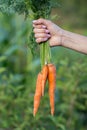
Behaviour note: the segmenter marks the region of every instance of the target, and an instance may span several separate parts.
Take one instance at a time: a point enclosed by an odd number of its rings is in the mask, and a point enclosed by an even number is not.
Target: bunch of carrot
[[[44,90],[47,79],[48,79],[49,87],[49,93],[50,103],[51,111],[51,115],[54,115],[54,103],[55,99],[54,95],[55,91],[56,79],[56,68],[54,64],[47,64],[43,66],[42,71],[38,74],[37,79],[36,85],[36,89],[34,97],[34,104],[33,115],[35,116],[38,110],[40,103],[41,96],[45,95],[44,94]]]
[[[34,97],[34,106],[33,115],[35,116],[37,112],[40,102],[41,97],[44,95],[44,90],[47,79],[48,79],[49,87],[49,95],[50,99],[51,113],[53,116],[54,112],[54,95],[56,80],[56,69],[54,64],[51,64],[51,51],[50,46],[47,40],[44,45],[44,43],[41,43],[39,47],[40,47],[40,54],[41,68],[41,72],[38,74],[37,79],[36,85],[36,89]],[[33,20],[41,18],[49,19],[50,18],[51,10],[52,10],[54,1],[53,0],[25,0],[25,4],[28,9],[29,7],[30,14],[29,12],[30,16],[34,19]],[[33,49],[34,53],[36,49],[36,43],[32,41],[30,45],[29,45],[32,51]],[[32,34],[31,36],[31,40],[33,38]],[[53,3],[51,2],[53,1]]]

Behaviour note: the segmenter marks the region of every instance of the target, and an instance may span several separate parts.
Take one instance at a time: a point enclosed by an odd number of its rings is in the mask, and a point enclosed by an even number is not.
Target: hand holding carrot
[[[38,43],[40,43],[48,40],[49,39],[50,46],[55,46],[63,44],[61,43],[62,41],[62,35],[63,29],[60,28],[60,27],[48,20],[44,19],[40,18],[42,19],[34,20],[33,23],[34,31],[37,44]]]

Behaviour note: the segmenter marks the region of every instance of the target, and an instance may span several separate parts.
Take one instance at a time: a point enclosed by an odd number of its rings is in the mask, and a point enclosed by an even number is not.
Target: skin
[[[48,40],[49,40],[50,47],[51,46],[62,46],[70,49],[75,50],[82,53],[87,54],[87,36],[83,36],[79,34],[73,33],[65,30],[61,28],[49,20],[44,19],[40,18],[41,19],[35,20],[33,22],[34,31],[36,40],[37,44],[38,43],[44,42]]]

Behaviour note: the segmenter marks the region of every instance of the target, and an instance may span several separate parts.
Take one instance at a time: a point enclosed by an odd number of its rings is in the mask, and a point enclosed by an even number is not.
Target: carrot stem
[[[41,65],[41,69],[42,69],[44,65],[50,63],[51,61],[51,52],[50,47],[48,41],[46,42],[41,44],[40,47],[40,55]]]

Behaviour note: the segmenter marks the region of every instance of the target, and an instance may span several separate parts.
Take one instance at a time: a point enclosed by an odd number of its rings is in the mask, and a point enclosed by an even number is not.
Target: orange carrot
[[[44,88],[46,83],[48,72],[48,66],[46,65],[44,65],[42,71],[42,97],[44,94]]]
[[[38,110],[38,108],[39,106],[42,93],[42,73],[39,73],[37,79],[36,85],[36,89],[34,99],[34,104],[33,115],[35,116]]]
[[[55,97],[54,93],[55,93],[56,79],[56,67],[52,64],[48,64],[48,76],[49,88],[49,92],[50,104],[51,110],[51,114],[54,115],[54,103]]]

